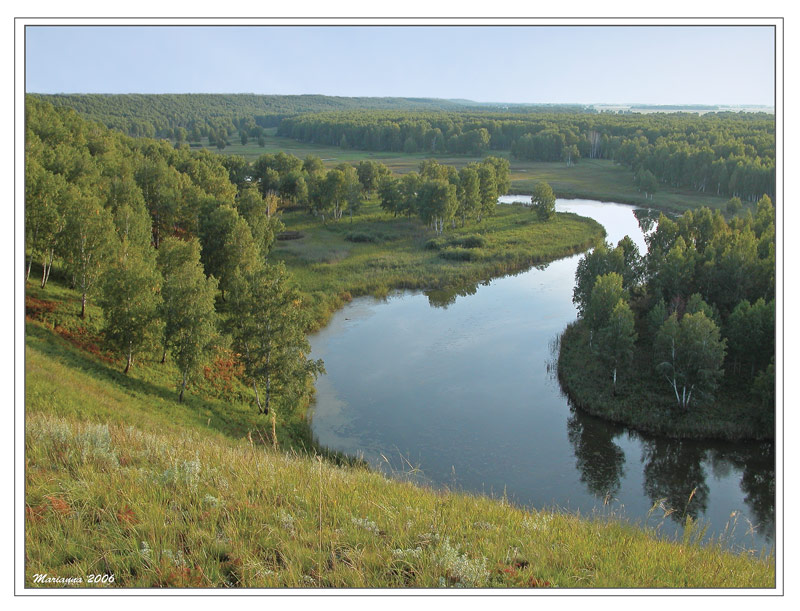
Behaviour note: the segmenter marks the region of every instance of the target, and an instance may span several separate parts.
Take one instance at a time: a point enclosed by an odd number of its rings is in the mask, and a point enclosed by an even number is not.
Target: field
[[[625,167],[606,160],[583,160],[569,167],[564,163],[533,162],[511,159],[507,151],[492,151],[492,155],[509,158],[511,166],[512,193],[530,193],[536,181],[544,180],[548,182],[559,197],[591,199],[643,205],[653,208],[678,212],[702,206],[724,210],[727,198],[692,191],[671,189],[663,185],[649,200],[639,191],[633,181],[633,173]],[[275,153],[282,151],[302,158],[310,154],[319,156],[328,168],[341,163],[356,163],[364,158],[381,162],[398,175],[417,170],[421,161],[433,156],[423,153],[408,154],[402,153],[364,151],[304,143],[288,138],[274,136],[275,128],[268,130],[264,148],[259,146],[254,140],[245,145],[233,141],[221,153],[242,156],[252,162],[264,153]],[[477,157],[437,155],[436,159],[441,163],[461,167],[481,159]],[[217,152],[216,146],[209,149]]]

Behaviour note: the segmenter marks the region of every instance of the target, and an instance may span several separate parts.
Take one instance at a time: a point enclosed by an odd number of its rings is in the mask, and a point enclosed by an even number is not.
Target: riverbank
[[[304,295],[313,315],[313,329],[320,329],[340,307],[355,297],[365,295],[384,297],[394,290],[410,289],[433,290],[463,290],[489,280],[584,251],[605,235],[603,227],[594,220],[569,213],[560,213],[550,222],[541,222],[528,206],[516,205],[498,205],[495,214],[479,223],[472,221],[465,226],[447,227],[443,235],[438,237],[417,219],[395,218],[382,211],[375,199],[366,203],[360,214],[351,221],[346,217],[338,222],[324,222],[302,211],[285,212],[282,218],[287,230],[276,242],[271,257],[284,262]]]
[[[665,382],[651,376],[652,357],[644,347],[638,347],[629,367],[618,377],[616,396],[612,391],[612,386],[607,374],[600,366],[588,343],[588,334],[581,320],[569,325],[560,337],[558,359],[558,377],[562,388],[574,406],[591,414],[642,432],[675,438],[694,439],[716,439],[730,441],[753,440],[768,440],[774,438],[774,422],[763,417],[762,412],[750,401],[743,400],[740,393],[720,391],[712,402],[698,403],[686,412],[678,410]]]

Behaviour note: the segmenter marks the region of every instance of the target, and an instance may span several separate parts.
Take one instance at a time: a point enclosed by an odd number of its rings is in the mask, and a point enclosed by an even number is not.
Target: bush
[[[475,234],[471,234],[469,235],[451,238],[450,245],[465,248],[480,248],[486,246],[486,240],[483,236]]]
[[[378,234],[373,235],[369,233],[363,232],[350,232],[345,235],[345,240],[352,242],[359,243],[377,243],[382,241],[382,237]]]
[[[425,244],[424,248],[427,250],[442,250],[446,245],[446,241],[441,238],[435,238],[428,240]]]
[[[475,261],[479,259],[480,255],[478,251],[462,248],[457,248],[450,248],[439,252],[440,257],[447,260],[464,261]]]

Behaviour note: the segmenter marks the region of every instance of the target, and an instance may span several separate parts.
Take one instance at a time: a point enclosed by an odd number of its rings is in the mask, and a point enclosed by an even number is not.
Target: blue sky
[[[773,105],[774,80],[774,43],[772,27],[683,26],[679,27],[612,26],[410,27],[375,26],[273,27],[29,26],[26,30],[26,91],[41,93],[200,93],[321,94],[343,96],[387,96],[452,98],[515,103],[607,103]]]

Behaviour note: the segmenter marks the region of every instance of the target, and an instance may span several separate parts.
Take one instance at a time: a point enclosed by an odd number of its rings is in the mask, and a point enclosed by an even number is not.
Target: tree
[[[457,208],[456,187],[448,182],[438,179],[433,180],[425,180],[420,186],[418,198],[418,206],[421,219],[425,222],[433,225],[437,235],[442,233],[445,222],[453,218]]]
[[[373,193],[379,186],[384,177],[390,176],[390,170],[382,163],[371,160],[364,160],[359,162],[357,169],[358,178],[363,188],[364,192],[369,193]]]
[[[775,354],[775,301],[765,302],[764,298],[760,298],[751,305],[749,301],[743,300],[736,306],[728,318],[725,330],[730,355],[734,361],[734,370],[738,371],[742,365],[750,367],[746,371],[745,376],[754,377],[757,371],[763,368]]]
[[[110,212],[101,206],[99,201],[96,197],[83,194],[76,187],[69,187],[64,208],[64,227],[59,237],[59,252],[65,262],[74,284],[81,294],[81,306],[80,317],[85,318],[87,298],[104,270],[107,262],[113,259],[119,246]]]
[[[380,207],[387,212],[392,213],[396,217],[398,213],[402,210],[402,194],[400,188],[400,183],[398,179],[390,176],[386,176],[381,179],[378,188],[378,193],[380,200]]]
[[[467,217],[471,217],[479,212],[481,203],[480,196],[480,179],[477,171],[474,167],[468,166],[462,169],[459,173],[458,196],[458,208],[457,213],[461,218],[463,227]]]
[[[29,253],[26,269],[26,283],[29,277],[33,258],[39,256],[42,263],[42,273],[41,288],[45,287],[55,250],[57,237],[63,226],[64,220],[61,209],[63,194],[67,187],[66,181],[60,176],[47,171],[35,159],[26,159],[25,233],[26,248]]]
[[[658,186],[658,181],[653,173],[649,170],[646,169],[639,172],[635,177],[635,181],[640,191],[644,192],[646,198],[652,199],[655,192]]]
[[[543,181],[539,181],[534,187],[532,197],[532,207],[540,220],[545,221],[549,220],[555,216],[555,203],[556,197],[550,185]]]
[[[479,185],[480,197],[480,209],[478,215],[478,223],[482,220],[483,216],[491,216],[494,212],[496,208],[498,197],[498,189],[497,176],[495,167],[491,164],[484,163],[478,166]]]
[[[161,289],[162,301],[159,309],[160,317],[164,324],[164,355],[169,349],[181,375],[179,402],[183,401],[184,392],[191,377],[210,356],[217,333],[216,326],[215,297],[218,283],[214,277],[206,277],[200,259],[200,245],[198,240],[183,241],[176,238],[166,238],[158,254],[158,264],[163,277],[163,284]]]
[[[626,295],[622,283],[622,276],[614,271],[597,277],[596,281],[592,289],[590,301],[585,313],[584,318],[592,331],[597,332],[607,324],[615,307],[620,300],[625,300]]]
[[[204,218],[201,224],[202,254],[202,261],[206,274],[216,276],[224,300],[236,269],[241,266],[250,269],[259,261],[259,251],[247,222],[232,206],[224,205],[215,209]]]
[[[126,358],[124,373],[128,373],[136,354],[145,349],[155,346],[161,336],[162,323],[158,317],[161,300],[161,277],[156,267],[154,252],[149,248],[144,250],[133,250],[124,258],[118,258],[115,264],[103,275],[100,302],[105,318],[104,335],[106,342],[114,349],[124,354]]]
[[[656,369],[667,381],[674,392],[678,407],[688,411],[693,397],[711,396],[723,374],[722,365],[725,355],[725,340],[721,339],[718,327],[700,310],[694,314],[686,314],[679,320],[677,312],[673,312],[663,324],[656,337],[655,346]]]
[[[610,314],[605,324],[598,330],[596,340],[594,344],[601,360],[607,368],[611,370],[614,394],[616,394],[618,369],[630,361],[633,354],[633,349],[636,339],[636,333],[634,329],[634,316],[629,306],[623,299],[619,299]]]
[[[262,198],[258,189],[253,186],[249,186],[243,190],[237,201],[237,209],[241,217],[245,219],[250,228],[254,242],[263,260],[268,255],[274,242],[275,237],[283,228],[283,224],[273,214],[276,204],[277,198],[273,195]]]
[[[289,286],[289,277],[282,263],[274,265],[264,265],[252,272],[237,271],[230,293],[231,316],[229,322],[234,349],[242,355],[246,376],[253,386],[259,413],[268,414],[277,399],[279,404],[289,408],[305,391],[309,380],[324,371],[322,360],[312,361],[305,357],[311,350],[305,335],[306,321],[301,299],[296,290]]]

